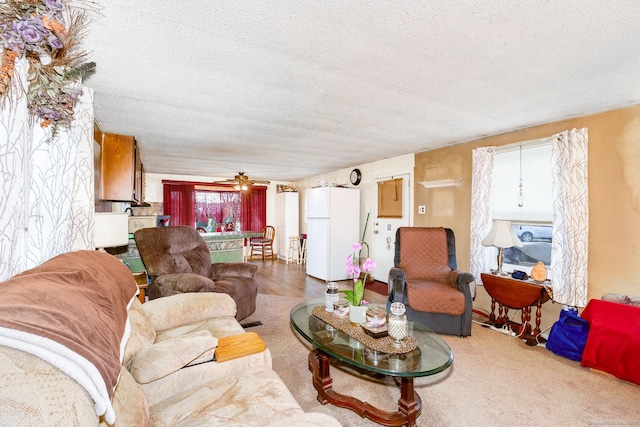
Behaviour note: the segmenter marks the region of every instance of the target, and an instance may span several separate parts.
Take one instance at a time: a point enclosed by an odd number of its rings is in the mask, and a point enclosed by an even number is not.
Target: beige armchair
[[[189,292],[215,292],[229,294],[237,304],[236,320],[243,320],[255,311],[258,285],[256,279],[257,265],[249,263],[211,263],[210,251],[204,239],[196,229],[187,226],[147,227],[134,232],[134,238],[142,260],[151,279],[149,287],[149,299]]]
[[[388,306],[393,302],[401,302],[405,304],[408,319],[417,321],[438,333],[462,336],[471,335],[472,296],[474,281],[473,275],[457,270],[454,233],[451,229],[435,227],[400,227],[396,234],[394,266],[389,273],[389,293]]]

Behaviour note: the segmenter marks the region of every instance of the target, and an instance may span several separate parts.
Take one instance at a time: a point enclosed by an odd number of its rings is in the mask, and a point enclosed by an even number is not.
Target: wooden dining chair
[[[264,236],[255,238],[250,241],[251,252],[250,255],[250,260],[254,260],[254,253],[260,254],[263,262],[265,258],[269,256],[274,260],[276,259],[276,254],[273,249],[273,241],[274,241],[276,232],[274,227],[267,225],[261,230]]]

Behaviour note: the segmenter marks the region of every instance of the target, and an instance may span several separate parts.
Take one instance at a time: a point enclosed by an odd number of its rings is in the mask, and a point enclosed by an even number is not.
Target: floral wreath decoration
[[[3,49],[0,65],[0,106],[4,107],[7,100],[11,103],[12,79],[17,59],[26,57],[29,65],[28,76],[28,87],[26,91],[30,116],[39,120],[42,127],[46,128],[52,125],[51,139],[55,138],[59,126],[69,127],[73,118],[73,110],[76,102],[82,91],[79,80],[85,73],[94,70],[96,65],[94,62],[85,62],[86,53],[79,49],[79,44],[84,35],[87,18],[84,10],[71,11],[65,4],[70,0],[6,0],[0,4],[0,45]],[[77,4],[79,0],[69,1]]]

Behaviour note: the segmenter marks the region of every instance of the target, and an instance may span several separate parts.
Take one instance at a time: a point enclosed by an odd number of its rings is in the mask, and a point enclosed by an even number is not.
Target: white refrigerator
[[[346,267],[346,258],[353,253],[352,246],[355,241],[359,240],[360,200],[360,193],[359,189],[336,187],[320,187],[307,190],[306,194],[307,210],[307,241],[306,274],[327,281],[336,281],[350,279]]]

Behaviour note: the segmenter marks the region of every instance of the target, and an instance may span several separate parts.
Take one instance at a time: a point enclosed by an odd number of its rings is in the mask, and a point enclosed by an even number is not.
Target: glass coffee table
[[[417,417],[421,414],[422,404],[419,395],[414,391],[413,378],[432,375],[444,371],[453,363],[453,353],[449,346],[435,333],[417,322],[409,322],[410,335],[415,338],[417,345],[414,350],[401,354],[379,352],[369,348],[337,328],[335,328],[312,314],[313,308],[324,305],[324,300],[311,300],[299,304],[291,310],[290,319],[292,325],[298,333],[314,347],[308,358],[314,386],[318,394],[317,399],[322,404],[328,403],[353,410],[361,416],[383,425],[392,426],[415,426]],[[354,397],[338,393],[333,390],[330,369],[332,359],[336,360],[366,373],[392,376],[400,389],[400,397],[398,401],[398,411],[390,412],[379,409]]]

